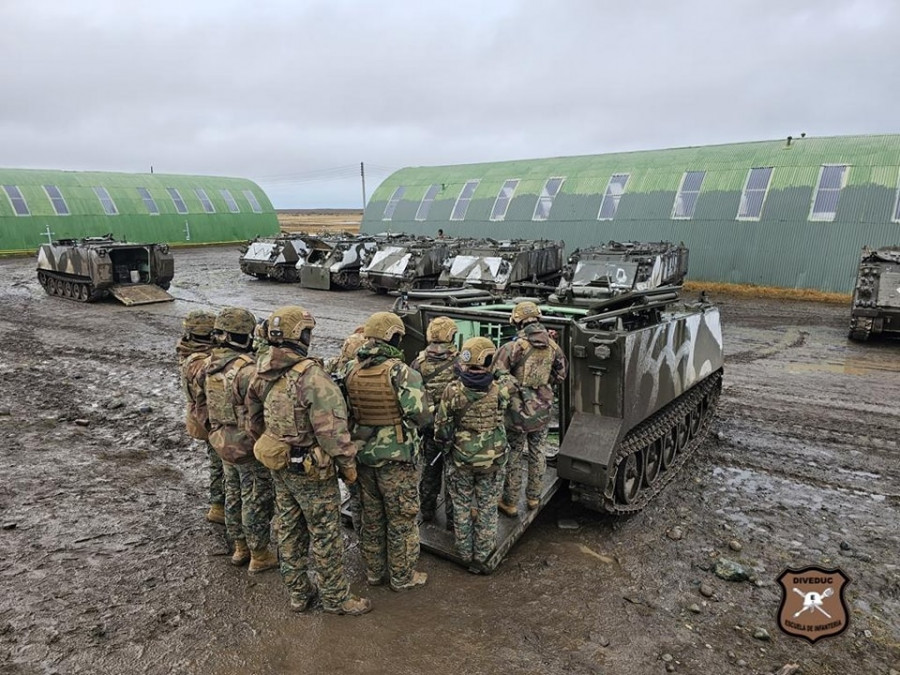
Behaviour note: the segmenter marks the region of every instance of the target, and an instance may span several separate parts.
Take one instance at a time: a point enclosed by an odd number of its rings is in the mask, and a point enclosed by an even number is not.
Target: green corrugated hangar
[[[12,169],[0,169],[0,253],[32,252],[51,239],[74,238],[112,233],[117,239],[146,243],[166,242],[172,245],[242,241],[258,235],[272,235],[279,231],[278,220],[270,201],[261,188],[251,181],[239,178],[183,175]]]
[[[819,138],[806,137],[715,146],[449,166],[405,168],[391,175],[378,187],[365,209],[362,231],[368,233],[387,231],[434,235],[442,228],[447,236],[564,239],[567,251],[615,240],[684,242],[690,249],[689,279],[840,292],[851,292],[862,246],[900,245],[900,134]]]

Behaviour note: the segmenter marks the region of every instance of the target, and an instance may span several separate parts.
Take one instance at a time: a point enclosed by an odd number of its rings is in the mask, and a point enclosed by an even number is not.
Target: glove
[[[340,472],[341,476],[346,484],[350,485],[354,484],[357,480],[357,470],[355,465],[348,465],[340,467]]]

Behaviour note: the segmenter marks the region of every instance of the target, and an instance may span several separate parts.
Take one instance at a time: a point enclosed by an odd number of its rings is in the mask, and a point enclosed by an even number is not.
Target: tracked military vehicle
[[[299,234],[283,234],[276,237],[266,238],[258,238],[251,241],[244,247],[239,263],[242,272],[261,279],[265,278],[285,282],[296,282],[300,279],[298,265],[303,263],[308,252],[310,236]]]
[[[867,247],[863,249],[852,300],[849,337],[854,340],[864,341],[875,335],[900,335],[900,246],[891,246],[872,250]]]
[[[298,262],[301,287],[328,290],[332,288],[350,290],[358,289],[361,284],[360,270],[362,266],[377,249],[377,239],[370,236],[345,234],[332,237],[317,237],[309,241],[306,259]]]
[[[454,255],[445,261],[439,280],[439,285],[445,287],[473,287],[501,294],[513,291],[520,291],[532,284],[556,284],[562,272],[564,261],[564,241],[513,239],[509,240],[479,239],[462,241]]]
[[[126,305],[144,304],[175,300],[166,292],[174,275],[174,259],[166,244],[146,244],[118,242],[110,235],[80,239],[60,239],[48,244],[42,244],[38,252],[37,274],[39,282],[48,294],[80,302],[92,302],[111,294]]]
[[[362,282],[365,286],[378,293],[386,293],[390,291],[405,291],[436,286],[444,263],[459,244],[459,240],[451,239],[438,239],[406,235],[386,235],[370,259],[361,269],[360,274]]]
[[[585,308],[541,303],[542,323],[553,331],[569,362],[569,375],[557,392],[559,450],[556,468],[548,467],[539,509],[529,511],[522,500],[517,518],[501,517],[497,547],[482,571],[492,571],[563,482],[568,484],[570,497],[590,509],[611,514],[628,514],[640,510],[673,479],[705,438],[720,394],[723,369],[723,343],[718,309],[707,302],[682,303],[678,287],[626,292]],[[408,328],[402,347],[409,358],[424,347],[427,324],[437,316],[449,316],[457,322],[459,341],[478,335],[492,338],[498,345],[516,335],[508,319],[514,304],[489,304],[478,298],[466,306],[429,305],[408,306],[402,296],[394,306]],[[439,554],[457,560],[451,535],[444,529],[442,509],[438,508],[435,523],[423,523],[420,530],[423,546]]]
[[[688,269],[688,250],[683,244],[675,245],[669,242],[644,243],[611,241],[601,246],[575,250],[569,257],[560,283],[550,298],[551,302],[584,306],[590,306],[601,300],[632,291],[644,291],[663,286],[679,286],[683,281]]]

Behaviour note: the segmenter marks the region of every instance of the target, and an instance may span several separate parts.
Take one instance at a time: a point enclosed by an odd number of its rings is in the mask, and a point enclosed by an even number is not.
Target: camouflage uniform
[[[225,504],[226,532],[231,540],[246,542],[252,555],[268,549],[274,496],[270,472],[253,456],[253,439],[247,431],[248,421],[245,400],[249,385],[256,372],[255,361],[249,354],[234,349],[226,344],[214,348],[206,364],[205,387],[211,427],[210,442],[224,461],[226,499]],[[233,562],[247,562],[237,555]]]
[[[493,355],[495,348],[487,338],[473,338],[465,342],[460,356],[462,367],[457,370],[459,378],[448,385],[443,394],[435,420],[435,438],[452,446],[451,460],[448,464],[448,486],[453,503],[455,545],[457,553],[465,563],[485,564],[496,546],[498,518],[497,503],[501,492],[506,461],[506,434],[504,424],[504,414],[509,405],[512,393],[508,386],[494,381],[490,370],[469,367],[464,364],[480,357],[472,355],[475,350]]]
[[[201,310],[196,310],[189,313],[184,321],[185,334],[176,342],[176,353],[178,357],[180,378],[187,405],[186,416],[186,425],[190,436],[205,443],[208,462],[209,478],[209,502],[210,508],[207,518],[213,522],[224,522],[224,508],[225,496],[223,466],[220,458],[208,441],[208,418],[205,408],[205,396],[202,390],[202,380],[198,380],[203,366],[203,361],[208,355],[213,346],[210,339],[198,339],[210,334],[214,325],[215,315]],[[191,333],[191,329],[203,333]]]
[[[284,467],[272,470],[278,519],[278,546],[281,562],[281,574],[291,594],[291,607],[302,612],[311,604],[316,591],[307,574],[310,547],[318,580],[318,591],[325,610],[332,613],[362,614],[370,609],[369,602],[351,595],[343,564],[343,543],[340,521],[340,498],[335,465],[348,482],[355,480],[356,445],[351,441],[347,426],[347,409],[340,390],[316,360],[307,357],[309,335],[304,339],[300,330],[293,327],[314,326],[312,316],[300,307],[291,306],[276,310],[269,320],[269,338],[272,344],[248,390],[247,401],[251,433],[258,439],[254,447],[255,456],[262,457],[261,449],[272,444],[285,450]],[[284,327],[284,340],[276,335]]]
[[[428,398],[429,405],[436,410],[446,386],[454,379],[453,367],[458,351],[455,345],[450,340],[433,341],[429,339],[430,343],[409,366],[420,373]],[[433,518],[441,488],[444,464],[441,444],[435,441],[433,426],[422,429],[423,468],[421,481],[419,489],[423,519],[429,521]],[[437,317],[427,329],[432,333],[432,326],[443,318],[447,323],[447,330],[456,333],[456,327],[451,320],[445,317]],[[452,521],[452,507],[448,500],[445,504],[447,513],[448,526]]]
[[[539,322],[533,321],[522,326],[513,340],[500,346],[493,366],[497,374],[509,373],[514,379],[518,393],[512,400],[507,418],[509,453],[502,503],[514,508],[520,499],[522,474],[521,463],[527,441],[527,472],[526,497],[530,509],[537,507],[541,495],[546,464],[543,448],[546,441],[554,398],[553,386],[565,381],[568,365],[562,350]]]
[[[361,548],[370,584],[379,585],[388,577],[392,588],[398,590],[423,584],[428,576],[415,570],[419,555],[419,534],[416,519],[419,511],[417,459],[420,427],[430,422],[421,376],[403,363],[401,351],[390,344],[388,338],[372,338],[357,352],[357,360],[350,363],[344,381],[351,405],[354,438],[364,441],[357,457],[362,508]],[[391,329],[403,330],[402,321],[392,313],[379,312],[366,323],[366,336],[376,334],[369,328],[390,314]],[[380,406],[384,423],[376,424],[368,406]]]
[[[355,359],[358,351],[365,344],[366,339],[362,334],[364,326],[359,326],[344,340],[339,356],[326,360],[325,369],[334,379],[339,380],[348,368],[348,364]],[[359,534],[361,530],[361,503],[359,482],[354,482],[347,485],[349,495],[348,506],[355,532]]]

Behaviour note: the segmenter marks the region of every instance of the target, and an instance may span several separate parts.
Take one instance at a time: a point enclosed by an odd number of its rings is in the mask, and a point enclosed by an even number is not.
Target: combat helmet
[[[316,326],[315,320],[310,312],[301,306],[285,306],[275,310],[268,319],[268,338],[270,343],[276,345],[285,342],[302,344],[308,347],[311,330]]]
[[[389,342],[396,336],[405,336],[405,327],[400,317],[391,312],[377,312],[370,316],[364,325],[363,335],[367,338],[373,338]]]
[[[252,343],[252,336],[256,327],[256,318],[252,313],[245,309],[237,307],[225,307],[219,312],[214,324],[214,329],[220,342],[244,349],[249,348]]]
[[[496,352],[496,347],[492,341],[485,337],[473,337],[466,340],[463,344],[458,357],[460,364],[465,367],[475,366],[481,368],[487,368],[492,364],[493,357]]]
[[[542,315],[538,306],[533,301],[524,301],[517,304],[512,311],[510,317],[510,323],[517,325],[525,321],[531,320],[536,321],[541,319]]]
[[[426,337],[429,343],[449,343],[453,341],[458,329],[456,323],[448,317],[440,316],[432,320],[429,324],[426,331]]]
[[[195,337],[208,339],[214,329],[216,315],[210,312],[203,310],[191,310],[183,320],[183,332],[186,338]]]

